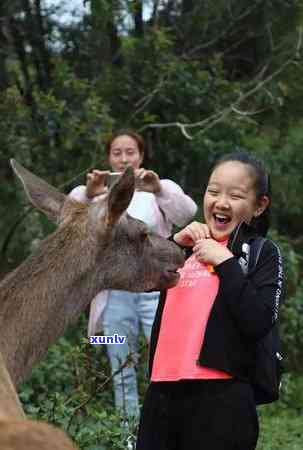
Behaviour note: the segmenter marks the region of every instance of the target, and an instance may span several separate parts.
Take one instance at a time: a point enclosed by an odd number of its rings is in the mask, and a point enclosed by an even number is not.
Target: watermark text
[[[121,336],[115,333],[114,335],[110,336],[100,336],[102,335],[90,336],[89,339],[89,343],[92,345],[113,344],[115,344],[119,345],[124,344],[126,340],[126,336]]]

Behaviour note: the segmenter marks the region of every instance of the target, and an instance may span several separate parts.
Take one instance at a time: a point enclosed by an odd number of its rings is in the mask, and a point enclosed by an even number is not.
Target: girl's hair
[[[271,202],[271,189],[269,176],[262,162],[253,155],[242,150],[224,155],[217,160],[214,165],[212,171],[220,165],[226,162],[236,161],[247,165],[251,173],[255,180],[254,187],[257,200],[261,200],[262,196],[267,196]],[[251,221],[251,225],[253,225],[258,234],[265,237],[270,225],[270,203],[260,216],[254,217]]]
[[[111,146],[114,140],[119,137],[122,136],[128,136],[135,140],[138,146],[139,151],[142,156],[145,154],[145,142],[143,137],[132,129],[121,129],[113,133],[106,143],[105,146],[107,157],[109,157]]]

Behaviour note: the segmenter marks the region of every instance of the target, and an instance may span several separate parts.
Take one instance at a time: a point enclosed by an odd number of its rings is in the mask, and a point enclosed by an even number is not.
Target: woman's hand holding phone
[[[107,180],[110,173],[110,171],[102,171],[95,169],[93,170],[87,174],[86,183],[86,194],[88,198],[92,198],[99,195],[106,193],[108,190],[107,184],[106,180]]]

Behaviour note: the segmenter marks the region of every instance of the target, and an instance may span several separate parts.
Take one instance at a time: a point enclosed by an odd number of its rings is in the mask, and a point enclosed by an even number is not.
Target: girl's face
[[[264,211],[268,205],[269,201],[268,197],[264,196],[257,201],[256,193],[254,185],[255,180],[248,165],[237,161],[229,161],[221,164],[215,168],[210,177],[204,197],[203,208],[205,221],[209,228],[213,238],[217,240],[223,240],[227,239],[236,226],[243,221],[249,223],[253,217],[256,217]]]
[[[109,155],[109,163],[111,167],[114,172],[123,172],[128,165],[132,166],[135,169],[139,169],[143,159],[143,155],[141,154],[136,140],[131,137],[127,135],[122,135],[115,138],[111,144]]]

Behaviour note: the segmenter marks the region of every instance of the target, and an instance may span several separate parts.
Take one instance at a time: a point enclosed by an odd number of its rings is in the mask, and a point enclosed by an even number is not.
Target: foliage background
[[[20,263],[52,228],[41,215],[28,208],[23,193],[13,177],[8,161],[12,157],[65,192],[83,181],[88,168],[104,166],[104,140],[114,129],[131,126],[142,132],[148,144],[148,153],[145,164],[164,176],[176,180],[199,203],[211,164],[218,155],[242,147],[254,152],[264,160],[270,172],[273,192],[272,214],[273,218],[272,237],[280,243],[285,258],[288,293],[281,315],[283,347],[286,356],[287,381],[281,404],[263,409],[260,449],[297,449],[302,439],[303,294],[302,275],[303,235],[302,193],[303,151],[302,24],[302,0],[203,0],[86,0],[87,13],[78,20],[65,22],[59,20],[54,7],[47,6],[43,0],[2,0],[0,7],[0,212],[0,271],[2,276]],[[125,448],[126,431],[113,411],[110,382],[101,387],[110,373],[104,352],[96,356],[83,339],[86,324],[83,316],[81,329],[71,330],[51,349],[45,361],[35,370],[31,379],[22,389],[21,396],[29,413],[65,426],[83,449],[94,448]],[[142,394],[145,388],[144,357],[140,371]]]

